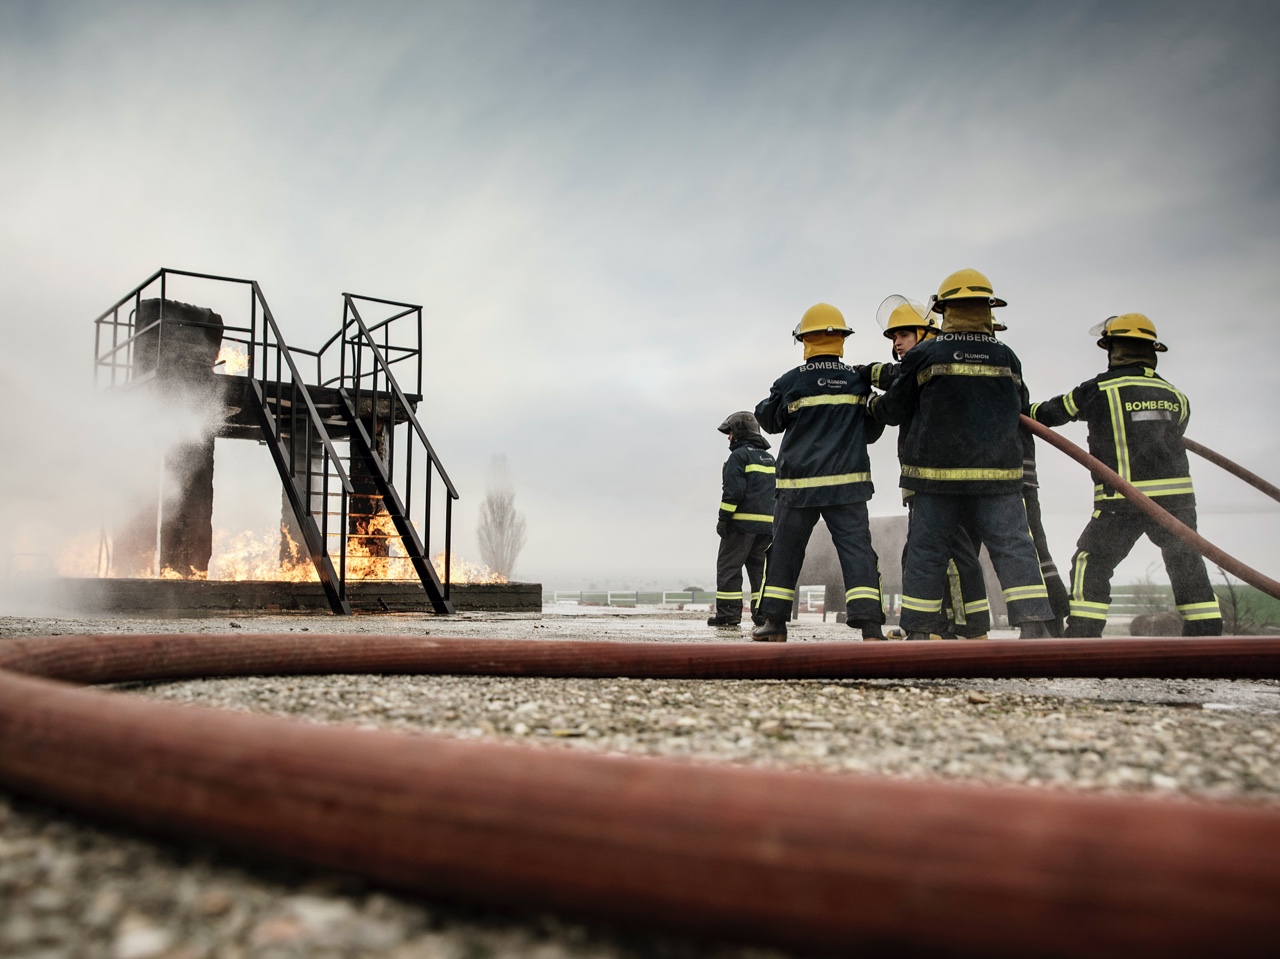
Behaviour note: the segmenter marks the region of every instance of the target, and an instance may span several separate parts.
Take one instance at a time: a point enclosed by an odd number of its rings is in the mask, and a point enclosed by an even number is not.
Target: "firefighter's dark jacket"
[[[768,397],[757,405],[754,413],[763,430],[770,433],[786,432],[780,446],[777,464],[777,503],[790,507],[811,507],[867,502],[873,494],[867,445],[880,437],[884,426],[870,420],[865,411],[871,387],[860,373],[834,356],[816,356],[785,374],[774,383]]]
[[[1013,350],[989,334],[966,332],[941,334],[907,351],[887,392],[870,400],[869,413],[880,423],[905,426],[905,437],[900,437],[901,487],[919,492],[970,495],[1021,493],[1024,453],[1017,420],[1025,404],[1020,362]]]
[[[1023,487],[1039,487],[1039,475],[1036,469],[1036,440],[1031,431],[1023,426],[1019,426],[1018,434],[1023,442]],[[886,389],[891,388],[901,366],[895,362],[874,362],[867,367],[867,377],[876,389]],[[906,434],[910,433],[910,416],[899,425],[897,433],[897,458],[902,459],[902,448],[906,443]],[[1022,390],[1024,407],[1029,402],[1026,383]]]
[[[1038,487],[1038,476],[1034,438],[1030,430],[1020,425],[1019,432],[1023,450],[1023,487]],[[900,368],[899,363],[874,363],[867,367],[867,374],[873,387],[886,392],[897,379]],[[909,418],[900,424],[898,444],[899,457],[901,461],[910,422]],[[1028,394],[1024,383],[1021,390],[1024,406],[1028,401]]]
[[[1088,444],[1090,453],[1167,509],[1193,507],[1195,502],[1187,455],[1181,442],[1189,417],[1189,403],[1186,396],[1144,363],[1116,366],[1064,394],[1030,406],[1029,416],[1047,426],[1059,426],[1071,420],[1084,420],[1088,425]],[[1095,508],[1111,511],[1137,509],[1095,475]]]
[[[758,534],[771,534],[775,496],[775,459],[766,450],[768,443],[762,436],[748,436],[742,439],[734,439],[730,446],[731,452],[722,469],[722,495],[719,512],[719,520],[729,522],[731,531]]]

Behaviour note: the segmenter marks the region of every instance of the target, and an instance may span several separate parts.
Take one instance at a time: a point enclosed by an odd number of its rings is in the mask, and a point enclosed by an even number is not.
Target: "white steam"
[[[0,423],[0,608],[0,613],[29,612],[51,593],[37,586],[55,576],[96,576],[103,533],[154,503],[157,491],[173,489],[172,479],[162,475],[164,452],[179,444],[197,442],[216,430],[218,410],[190,395],[162,395],[148,389],[98,391],[87,381],[77,382],[47,371],[0,360],[0,395],[5,398]]]

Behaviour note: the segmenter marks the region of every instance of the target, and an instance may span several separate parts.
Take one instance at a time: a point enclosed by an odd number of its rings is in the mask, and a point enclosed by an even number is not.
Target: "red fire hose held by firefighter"
[[[1279,488],[1240,465],[1199,443],[1184,437],[1181,442],[1185,448],[1231,473],[1270,497],[1274,500],[1280,501],[1280,488]]]
[[[1151,518],[1219,567],[1274,598],[1280,599],[1280,583],[1236,559],[1217,547],[1171,514],[1095,457],[1051,429],[1023,415],[1020,422],[1036,435],[1088,468],[1106,484],[1116,490]],[[1280,501],[1280,489],[1218,454],[1192,441],[1185,440],[1183,445]]]

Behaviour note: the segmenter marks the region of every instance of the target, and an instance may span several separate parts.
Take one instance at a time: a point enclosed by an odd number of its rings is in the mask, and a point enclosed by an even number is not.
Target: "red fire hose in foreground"
[[[0,645],[0,780],[16,790],[169,834],[203,836],[445,897],[548,908],[701,935],[839,953],[1157,957],[1273,954],[1280,937],[1280,810],[768,770],[628,758],[326,726],[170,704],[70,687],[67,683],[249,674],[454,673],[548,676],[758,677],[1151,675],[1269,677],[1280,675],[1280,638],[998,641],[983,643],[653,644],[342,637],[172,635],[15,640]]]
[[[1020,422],[1037,436],[1054,446],[1089,469],[1107,485],[1116,490],[1155,521],[1216,565],[1272,597],[1280,600],[1280,583],[1229,555],[1173,516],[1113,470],[1084,450],[1051,429],[1023,415]],[[1193,450],[1193,446],[1188,440],[1187,447]]]

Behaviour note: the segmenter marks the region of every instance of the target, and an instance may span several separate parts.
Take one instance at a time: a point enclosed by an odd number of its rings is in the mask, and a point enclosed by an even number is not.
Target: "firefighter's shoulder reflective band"
[[[723,502],[720,502],[720,510],[732,513],[737,511],[737,505]]]
[[[864,482],[869,482],[871,478],[870,472],[854,472],[856,473],[837,474],[825,476],[794,478],[781,478],[777,480],[776,485],[778,489],[797,489],[814,488]],[[1017,476],[1021,477],[1020,469]]]
[[[1105,390],[1112,390],[1127,386],[1134,386],[1148,388],[1157,388],[1167,390],[1174,393],[1181,393],[1174,386],[1166,381],[1134,376],[1127,376],[1098,382],[1098,388]]]
[[[776,471],[776,467],[758,464],[749,464],[745,467],[744,472],[749,473],[756,472],[770,474],[774,474]]]
[[[922,386],[936,376],[960,376],[1006,378],[1013,379],[1016,383],[1021,383],[1021,378],[1008,367],[983,364],[959,363],[950,364],[934,364],[922,370],[917,376],[918,385]]]
[[[773,515],[746,513],[738,513],[733,516],[734,521],[740,521],[772,523],[773,519]]]
[[[795,412],[802,408],[829,405],[860,405],[865,403],[867,398],[863,395],[845,394],[832,394],[803,397],[788,404],[788,412]]]
[[[1023,476],[1022,466],[1013,469],[979,468],[943,468],[921,467],[904,464],[900,468],[903,477],[917,479],[947,481],[988,481],[1021,480]]]

